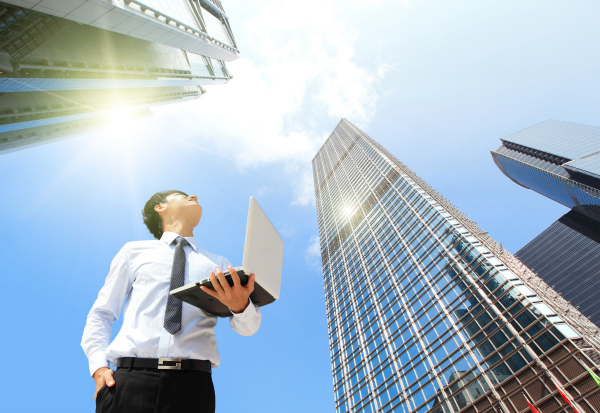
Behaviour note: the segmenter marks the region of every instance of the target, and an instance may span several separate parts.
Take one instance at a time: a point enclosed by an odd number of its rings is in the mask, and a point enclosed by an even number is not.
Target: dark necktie
[[[184,246],[189,245],[188,241],[182,237],[178,237],[173,241],[177,244],[175,250],[171,276],[169,292],[184,285],[184,278],[186,258],[185,257]],[[164,328],[171,334],[175,334],[181,330],[182,308],[182,301],[179,299],[169,294],[165,313]]]

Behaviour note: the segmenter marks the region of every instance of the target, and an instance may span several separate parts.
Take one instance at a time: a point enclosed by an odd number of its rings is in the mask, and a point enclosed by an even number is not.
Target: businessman
[[[197,246],[192,232],[200,221],[202,210],[195,195],[190,196],[180,191],[165,191],[154,194],[146,204],[142,212],[144,223],[157,240],[128,242],[118,253],[112,262],[108,276],[88,316],[81,343],[89,362],[90,373],[96,384],[95,396],[97,413],[125,412],[130,413],[215,412],[215,397],[211,372],[220,362],[214,330],[218,319],[169,295],[169,291],[189,283],[210,277],[214,291],[202,286],[203,290],[229,307],[232,314],[229,318],[230,325],[239,335],[250,336],[258,330],[261,320],[260,310],[248,298],[254,289],[254,274],[250,275],[248,282],[244,287],[227,259],[208,252]],[[116,338],[111,342],[112,325],[123,311],[123,324]],[[226,267],[232,275],[234,285],[230,287],[221,271]]]

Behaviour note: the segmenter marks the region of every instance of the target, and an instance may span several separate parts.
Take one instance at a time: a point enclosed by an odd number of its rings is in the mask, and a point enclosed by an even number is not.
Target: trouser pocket
[[[101,405],[102,400],[106,391],[108,388],[107,384],[103,385],[96,395],[96,401],[95,399],[96,405],[96,413],[101,413],[101,409],[99,409]]]

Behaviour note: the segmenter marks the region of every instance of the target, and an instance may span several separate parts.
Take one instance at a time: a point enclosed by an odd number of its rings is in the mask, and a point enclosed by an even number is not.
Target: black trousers
[[[114,374],[115,384],[111,387],[104,386],[98,392],[96,399],[96,413],[200,413],[215,413],[215,394],[211,374],[206,372],[181,370],[132,369],[120,368]]]

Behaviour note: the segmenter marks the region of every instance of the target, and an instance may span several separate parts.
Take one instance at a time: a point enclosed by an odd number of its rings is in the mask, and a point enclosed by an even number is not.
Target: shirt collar
[[[173,232],[164,232],[160,240],[160,241],[164,242],[168,245],[170,245],[176,238],[180,236],[180,235]],[[197,247],[195,242],[194,237],[185,237],[185,238],[188,242],[194,251],[197,251]]]

